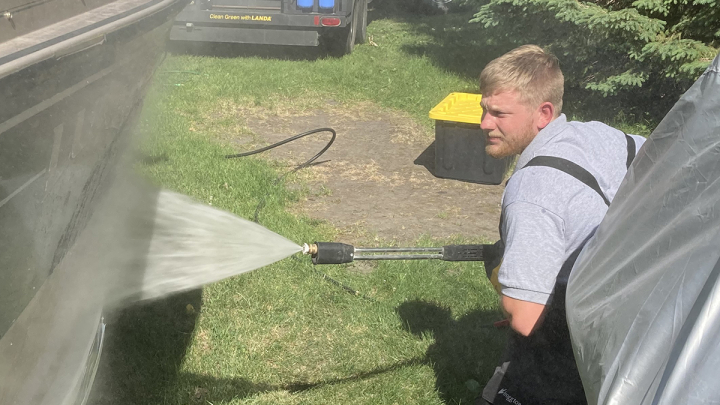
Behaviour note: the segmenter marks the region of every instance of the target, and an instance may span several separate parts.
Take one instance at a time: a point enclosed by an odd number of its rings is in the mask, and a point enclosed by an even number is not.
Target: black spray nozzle
[[[400,248],[356,248],[349,244],[326,242],[316,242],[310,245],[304,244],[302,252],[311,255],[313,264],[336,264],[349,263],[355,260],[410,260],[437,259],[447,261],[484,261],[488,257],[486,253],[492,249],[493,245],[476,244],[472,245],[448,245],[443,247],[429,248],[422,247]]]
[[[336,264],[349,263],[353,261],[354,257],[355,248],[350,245],[341,243],[325,242],[316,242],[311,245],[304,244],[303,249],[303,253],[307,254],[311,254],[313,264]]]

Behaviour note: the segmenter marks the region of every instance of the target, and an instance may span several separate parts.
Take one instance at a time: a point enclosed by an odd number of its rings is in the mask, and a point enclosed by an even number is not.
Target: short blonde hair
[[[564,77],[560,69],[558,60],[554,55],[547,53],[537,45],[523,45],[491,61],[483,70],[480,75],[480,93],[489,95],[499,91],[517,91],[520,95],[522,101],[534,108],[545,102],[551,102],[555,108],[555,117],[559,116],[562,108],[564,88]]]

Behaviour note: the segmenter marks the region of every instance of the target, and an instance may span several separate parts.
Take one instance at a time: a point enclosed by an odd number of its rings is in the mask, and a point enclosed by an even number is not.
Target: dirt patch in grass
[[[443,238],[458,236],[496,240],[503,186],[477,184],[435,177],[427,167],[432,167],[432,130],[399,113],[387,112],[374,105],[339,106],[331,101],[324,108],[295,114],[287,110],[280,112],[254,108],[240,109],[239,113],[245,117],[247,126],[255,135],[255,142],[250,142],[246,139],[236,139],[238,149],[246,150],[276,142],[298,133],[321,127],[331,127],[337,131],[337,139],[331,148],[318,160],[322,163],[304,170],[298,175],[311,187],[308,196],[291,209],[313,218],[325,220],[340,230],[339,240],[352,243],[369,242],[376,238],[396,241],[400,243],[416,240],[420,237]],[[266,152],[267,156],[289,166],[305,161],[319,151],[329,139],[330,133],[313,135]]]

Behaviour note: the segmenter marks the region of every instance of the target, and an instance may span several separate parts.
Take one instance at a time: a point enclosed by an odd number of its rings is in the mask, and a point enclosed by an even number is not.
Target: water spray
[[[428,260],[432,259],[457,262],[462,261],[485,261],[496,256],[497,246],[489,244],[449,245],[441,247],[401,247],[357,248],[348,244],[332,242],[315,242],[311,244],[304,243],[301,250],[304,255],[310,255],[313,264],[337,264],[350,263],[356,260]]]

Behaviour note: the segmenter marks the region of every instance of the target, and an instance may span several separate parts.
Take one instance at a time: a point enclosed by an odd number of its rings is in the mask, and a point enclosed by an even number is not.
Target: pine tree
[[[483,5],[472,21],[483,24],[490,35],[510,45],[533,43],[542,46],[559,57],[568,88],[586,96],[598,95],[633,100],[643,96],[636,90],[641,87],[647,104],[660,97],[673,102],[682,91],[703,72],[717,53],[720,42],[720,0],[598,0],[591,2],[582,2],[575,0],[491,0]]]

